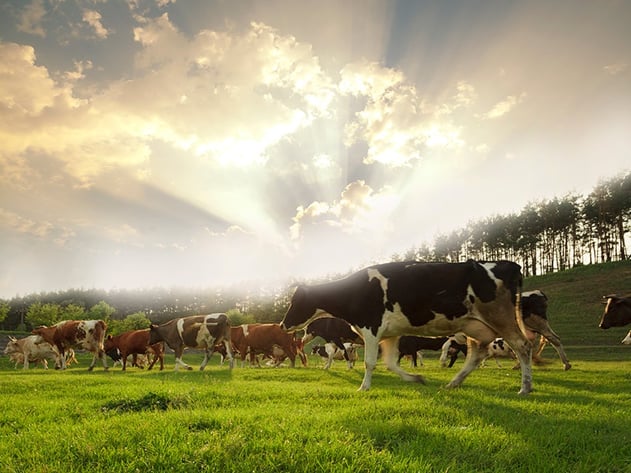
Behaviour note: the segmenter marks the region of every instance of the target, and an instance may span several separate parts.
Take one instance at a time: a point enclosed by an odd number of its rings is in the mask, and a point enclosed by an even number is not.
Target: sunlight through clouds
[[[317,7],[301,2],[190,2],[163,0],[79,3],[6,0],[0,18],[0,244],[4,258],[0,274],[0,295],[65,286],[129,286],[224,283],[242,279],[315,277],[387,259],[471,219],[520,207],[534,198],[587,189],[602,173],[628,166],[627,108],[631,97],[628,31],[631,9],[624,4],[578,5],[571,11],[551,4],[458,5],[443,1],[430,9],[422,2],[320,2]],[[67,277],[50,277],[56,271],[40,261],[68,265]],[[580,171],[572,180],[567,179],[568,168]]]

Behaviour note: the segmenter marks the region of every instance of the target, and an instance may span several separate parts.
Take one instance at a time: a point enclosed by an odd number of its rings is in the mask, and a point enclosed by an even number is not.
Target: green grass
[[[549,363],[533,368],[534,392],[525,397],[518,396],[520,373],[511,369],[512,362],[505,361],[501,370],[493,363],[472,373],[458,390],[443,388],[463,363],[460,359],[453,369],[439,369],[438,353],[425,354],[425,367],[410,370],[425,375],[427,385],[407,383],[378,365],[370,392],[357,392],[364,371],[360,362],[351,372],[339,361],[327,372],[313,356],[307,368],[226,368],[214,357],[205,371],[173,372],[173,356],[168,354],[165,372],[132,369],[87,372],[89,357],[79,354],[80,365],[63,372],[35,368],[25,372],[10,366],[6,357],[0,357],[0,468],[3,473],[22,472],[249,472],[469,472],[631,472],[631,347],[619,345],[626,328],[603,331],[596,326],[602,313],[601,296],[611,292],[628,293],[631,286],[631,265],[621,263],[584,268],[527,280],[524,289],[542,288],[550,298],[549,320],[564,342],[573,367],[566,373],[552,348],[543,352]],[[197,367],[201,361],[199,353],[186,353],[185,360]]]
[[[80,356],[81,366],[62,372],[35,369],[25,372],[7,367],[5,358],[0,373],[0,393],[4,401],[0,413],[0,469],[4,472],[115,472],[148,471],[190,472],[201,471],[302,471],[376,472],[383,471],[472,472],[546,471],[601,472],[631,471],[629,416],[631,399],[629,363],[613,357],[610,361],[574,360],[574,367],[566,373],[555,363],[534,369],[535,390],[529,397],[518,397],[519,371],[510,370],[511,362],[503,362],[504,369],[497,369],[493,363],[472,373],[461,388],[450,391],[443,388],[460,364],[450,370],[438,368],[437,354],[427,354],[424,367],[413,370],[425,374],[428,385],[408,384],[378,365],[370,392],[357,392],[364,368],[349,371],[339,361],[327,372],[312,358],[309,368],[236,368],[231,371],[215,359],[205,371],[173,372],[173,358],[163,372],[133,369],[87,372],[88,358]],[[200,364],[200,355],[188,354],[187,361]]]

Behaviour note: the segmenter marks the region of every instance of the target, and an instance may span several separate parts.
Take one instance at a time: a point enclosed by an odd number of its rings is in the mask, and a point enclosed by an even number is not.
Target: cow
[[[71,348],[83,349],[93,354],[93,358],[88,370],[91,371],[99,358],[102,362],[104,369],[108,369],[104,348],[104,339],[107,327],[106,323],[102,320],[66,320],[49,327],[44,326],[35,329],[31,332],[36,335],[40,335],[44,340],[52,345],[56,346],[60,353],[61,359],[61,369],[65,370],[67,366],[66,357],[66,351]]]
[[[446,367],[450,368],[454,365],[459,353],[463,352],[466,357],[467,353],[467,337],[462,332],[449,337],[443,345],[441,349],[440,366],[444,368]],[[447,364],[447,358],[450,358],[449,364]]]
[[[488,347],[488,351],[487,355],[483,361],[480,365],[485,366],[486,359],[493,358],[499,368],[503,368],[498,359],[499,358],[507,358],[516,359],[515,354],[502,338],[496,338]]]
[[[437,351],[442,349],[443,345],[447,342],[448,337],[441,337],[435,338],[412,336],[406,335],[400,337],[398,344],[398,352],[399,350],[397,364],[400,364],[400,360],[405,356],[411,356],[413,368],[418,366],[417,360],[420,358],[421,367],[423,366],[423,362],[421,350],[433,350]]]
[[[631,297],[622,297],[615,295],[609,295],[602,298],[605,299],[606,306],[599,325],[600,329],[608,329],[612,327],[622,327],[630,323],[631,323]]]
[[[223,342],[230,362],[230,369],[234,367],[231,344],[230,324],[225,312],[203,315],[197,315],[173,319],[160,325],[151,324],[149,330],[149,339],[147,345],[151,346],[164,341],[175,353],[175,372],[180,366],[188,370],[193,370],[191,366],[182,361],[182,355],[185,348],[204,349],[205,355],[199,369],[203,371],[208,362],[214,346],[218,343]]]
[[[284,349],[278,345],[273,345],[270,350],[263,351],[261,350],[254,350],[250,349],[250,354],[255,356],[255,363],[260,366],[258,362],[258,357],[255,355],[262,354],[264,359],[268,357],[269,361],[266,364],[271,366],[278,367],[288,356]],[[301,339],[292,338],[291,342],[295,347],[297,356],[301,359],[301,362],[306,368],[307,364],[307,357],[304,351],[304,345]]]
[[[311,353],[313,355],[317,355],[325,360],[325,364],[324,369],[329,369],[334,359],[335,360],[346,360],[348,369],[352,369],[356,360],[358,359],[357,350],[358,345],[348,342],[344,342],[344,350],[339,349],[335,343],[327,343],[324,345],[313,345]]]
[[[145,355],[149,353],[153,354],[153,359],[148,366],[148,370],[152,369],[156,361],[160,360],[160,370],[164,370],[164,344],[160,342],[153,345],[149,345],[150,329],[142,329],[140,330],[134,330],[123,333],[116,336],[108,335],[104,343],[104,348],[107,354],[116,362],[118,358],[122,363],[122,371],[126,370],[127,359],[128,355],[132,355],[132,366],[138,366],[137,355]]]
[[[621,341],[621,343],[627,345],[631,345],[631,329],[627,334],[625,338]]]
[[[547,319],[547,297],[541,290],[532,290],[534,291],[523,292],[521,298],[521,305],[523,321],[526,328],[526,336],[533,342],[535,338],[535,334],[539,334],[543,337],[540,342],[539,347],[535,355],[537,358],[541,353],[545,345],[545,340],[549,341],[554,347],[564,365],[564,370],[569,370],[571,366],[560,339],[550,326]]]
[[[370,390],[373,371],[376,365],[380,341],[386,367],[407,381],[425,382],[422,376],[405,372],[396,362],[398,335],[436,336],[447,336],[461,331],[477,342],[470,345],[465,365],[448,384],[449,388],[458,387],[473,369],[477,368],[486,355],[488,346],[495,338],[502,337],[509,343],[519,358],[521,366],[521,395],[532,392],[532,369],[531,362],[532,346],[525,335],[520,302],[522,279],[521,266],[511,261],[481,262],[470,260],[462,263],[393,262],[367,267],[339,280],[310,286],[300,285],[295,288],[287,311],[280,326],[290,332],[303,328],[317,318],[333,316],[346,320],[356,331],[362,334],[365,344],[365,372],[359,390]]]
[[[60,354],[57,348],[44,340],[40,335],[31,335],[20,339],[10,336],[9,341],[4,351],[16,365],[22,364],[24,369],[29,369],[29,362],[41,363],[44,368],[48,369],[47,358],[55,361],[56,366],[61,363],[60,358]]]
[[[326,343],[332,343],[343,352],[345,361],[350,361],[349,355],[346,351],[344,342],[363,345],[363,340],[359,334],[353,330],[351,326],[345,321],[341,319],[333,317],[314,319],[305,329],[305,333],[302,339],[304,345],[319,336],[324,339]]]
[[[239,353],[242,366],[244,366],[246,357],[250,353],[250,361],[253,365],[256,360],[256,355],[261,353],[271,355],[273,354],[273,347],[276,345],[281,348],[290,360],[291,367],[295,367],[295,359],[298,353],[298,347],[294,336],[289,334],[282,330],[278,324],[266,323],[257,323],[253,324],[245,324],[232,328],[231,333],[231,339],[234,350]]]

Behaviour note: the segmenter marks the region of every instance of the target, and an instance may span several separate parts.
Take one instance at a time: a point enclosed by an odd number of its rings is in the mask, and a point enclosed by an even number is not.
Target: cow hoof
[[[194,369],[193,368],[189,366],[186,368],[186,369],[190,371]]]
[[[518,395],[523,396],[525,396],[531,393],[532,392],[532,388],[524,389],[523,388],[519,391]]]
[[[93,367],[89,367],[88,370],[89,371],[93,371]]]
[[[565,365],[564,370],[567,371],[570,369],[571,369],[571,363],[570,365],[569,363]]]

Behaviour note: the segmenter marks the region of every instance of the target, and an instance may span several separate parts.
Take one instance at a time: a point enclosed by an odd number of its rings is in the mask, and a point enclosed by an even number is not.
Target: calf
[[[95,366],[97,359],[101,360],[105,370],[108,370],[104,349],[104,339],[107,326],[103,320],[68,320],[62,321],[50,327],[40,327],[32,331],[33,334],[41,336],[44,340],[57,348],[60,354],[61,364],[61,369],[66,369],[67,366],[65,352],[71,348],[83,349],[93,354],[92,361],[88,369],[91,371]]]
[[[627,345],[631,345],[631,329],[627,334],[625,338],[623,339],[621,343]]]
[[[145,355],[149,353],[153,354],[153,359],[149,365],[148,370],[152,369],[156,361],[160,360],[160,370],[164,370],[164,344],[160,342],[149,346],[150,330],[147,329],[129,331],[116,336],[109,335],[105,341],[104,346],[105,351],[114,361],[121,360],[122,364],[122,370],[125,371],[128,355],[132,355],[132,366],[138,366],[137,355]]]
[[[622,297],[615,295],[609,295],[604,297],[606,305],[603,315],[600,322],[599,327],[603,329],[607,329],[611,327],[621,327],[631,323],[631,297]]]
[[[344,346],[344,350],[342,350],[333,343],[327,343],[324,345],[314,345],[312,348],[312,355],[318,355],[325,360],[325,364],[324,369],[329,369],[334,359],[341,360],[346,359],[348,369],[352,369],[356,360],[358,359],[357,350],[357,345],[347,342],[343,344]]]
[[[340,280],[311,286],[301,285],[295,289],[281,327],[288,331],[299,330],[317,318],[335,316],[348,322],[355,331],[362,334],[365,344],[365,374],[359,390],[369,390],[376,363],[380,341],[386,366],[407,381],[425,382],[422,376],[404,372],[396,362],[398,337],[402,335],[447,336],[461,331],[478,342],[471,345],[464,366],[449,383],[448,387],[458,387],[487,355],[487,347],[495,338],[502,337],[510,344],[520,360],[521,372],[521,394],[528,394],[532,389],[531,344],[525,336],[520,304],[522,277],[520,265],[510,261],[478,262],[470,260],[462,263],[395,262],[371,266]]]
[[[217,313],[219,314],[199,315],[173,319],[161,325],[151,325],[149,329],[149,340],[147,344],[152,346],[160,342],[165,342],[175,353],[175,371],[181,366],[191,371],[192,367],[182,361],[182,355],[185,348],[203,349],[206,355],[200,366],[200,370],[204,369],[208,362],[214,346],[218,343],[223,342],[225,346],[232,370],[233,364],[230,324],[225,313]]]
[[[29,362],[37,363],[41,363],[44,368],[48,369],[47,358],[55,361],[56,366],[61,363],[59,351],[52,345],[48,343],[39,335],[31,335],[21,339],[17,339],[10,336],[9,341],[4,351],[16,365],[22,364],[24,369],[29,369]]]
[[[417,356],[420,357],[421,366],[423,366],[422,354],[421,350],[432,350],[436,351],[441,350],[443,346],[448,339],[447,337],[434,338],[413,336],[401,336],[398,345],[399,354],[397,364],[400,364],[400,360],[405,356],[410,356],[412,359],[412,363],[413,367],[417,367]]]

